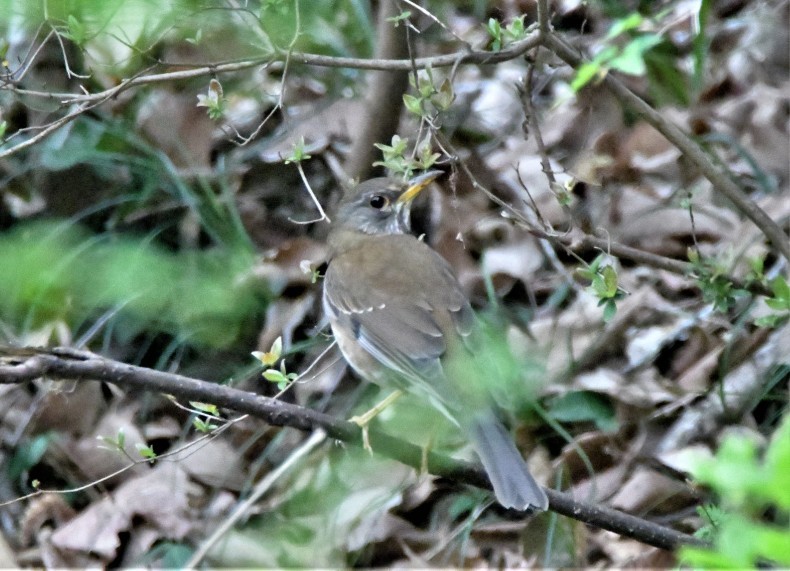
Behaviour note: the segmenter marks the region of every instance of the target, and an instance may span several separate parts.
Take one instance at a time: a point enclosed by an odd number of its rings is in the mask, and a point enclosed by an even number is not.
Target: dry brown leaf
[[[158,89],[151,92],[146,101],[140,108],[140,112],[137,118],[139,128],[151,141],[156,148],[165,152],[175,165],[185,168],[193,168],[209,169],[211,165],[210,158],[213,142],[214,123],[208,116],[205,110],[196,106],[197,100],[193,92],[176,93],[168,89]]]
[[[691,474],[695,466],[698,466],[700,461],[714,458],[713,454],[709,446],[704,444],[695,444],[679,449],[663,452],[656,455],[656,459],[665,465],[680,473]]]
[[[557,468],[562,467],[563,473],[567,474],[571,481],[576,481],[577,479],[590,477],[588,463],[596,473],[610,467],[624,454],[619,449],[620,445],[612,434],[599,431],[587,432],[577,435],[572,442],[565,445],[554,463]]]
[[[575,385],[583,389],[607,394],[616,401],[642,409],[651,409],[656,405],[672,401],[678,396],[674,388],[662,378],[654,368],[647,368],[623,378],[604,369],[600,369],[592,373],[580,376],[575,380]]]
[[[137,404],[106,412],[92,432],[81,438],[70,438],[63,441],[62,448],[69,460],[75,464],[88,479],[95,480],[106,476],[129,466],[130,462],[129,458],[142,459],[138,451],[138,446],[145,446],[146,442],[135,420]],[[128,470],[112,478],[113,483],[126,479],[146,471],[145,467],[141,464],[133,466]],[[111,445],[102,439],[116,440],[123,431],[125,456]]]
[[[295,144],[304,139],[306,151],[312,155],[324,150],[335,140],[348,141],[351,133],[359,133],[359,123],[366,115],[363,111],[365,103],[363,99],[340,99],[327,105],[308,104],[298,108],[292,105],[289,109],[292,114],[286,117],[284,123],[273,140],[259,155],[263,161],[276,163],[291,155]]]
[[[605,501],[617,492],[622,487],[624,479],[629,469],[625,463],[620,463],[602,471],[598,472],[575,484],[567,491],[577,498],[581,501],[595,503]]]
[[[245,464],[237,448],[233,446],[226,440],[220,437],[197,443],[191,446],[187,445],[182,452],[175,456],[182,469],[195,480],[213,488],[222,488],[234,491],[238,491],[242,489],[247,480]]]
[[[281,297],[269,304],[266,310],[265,325],[258,339],[257,350],[267,352],[278,337],[282,338],[283,348],[287,351],[291,346],[295,329],[304,323],[315,304],[316,292],[309,292],[294,299]]]
[[[691,498],[688,487],[682,483],[650,469],[639,467],[630,478],[625,481],[610,502],[612,507],[630,513],[640,513],[660,511],[665,512],[675,506],[688,504]]]
[[[186,474],[177,463],[162,462],[145,474],[128,481],[120,486],[113,494],[91,505],[75,518],[57,529],[51,537],[53,545],[60,549],[98,554],[107,563],[115,558],[120,544],[119,533],[131,529],[133,516],[141,517],[157,528],[162,538],[182,539],[190,529],[191,525],[188,517],[187,484]]]

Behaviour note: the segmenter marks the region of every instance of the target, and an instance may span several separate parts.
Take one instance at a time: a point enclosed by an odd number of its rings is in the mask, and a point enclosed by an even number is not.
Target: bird
[[[323,286],[323,308],[343,357],[359,376],[380,386],[426,399],[461,429],[471,443],[491,482],[496,499],[503,507],[517,510],[542,511],[548,508],[548,497],[534,479],[498,413],[503,387],[484,378],[496,373],[497,361],[480,344],[483,328],[451,267],[445,259],[411,231],[411,204],[420,193],[443,172],[432,170],[405,181],[387,177],[369,179],[348,190],[338,204],[327,238],[329,256]]]

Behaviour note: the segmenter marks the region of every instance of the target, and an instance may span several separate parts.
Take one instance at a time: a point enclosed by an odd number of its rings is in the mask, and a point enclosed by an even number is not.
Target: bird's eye
[[[388,199],[381,195],[373,195],[369,201],[370,206],[378,210],[384,208],[388,203]]]

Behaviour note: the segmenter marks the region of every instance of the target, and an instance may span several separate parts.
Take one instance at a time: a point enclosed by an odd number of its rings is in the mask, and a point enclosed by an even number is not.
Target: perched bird
[[[479,344],[481,327],[449,264],[425,243],[410,233],[410,206],[413,199],[442,172],[430,171],[405,184],[385,177],[365,181],[348,191],[339,204],[328,239],[329,263],[324,282],[323,304],[338,345],[346,360],[360,376],[381,386],[413,394],[426,399],[463,430],[479,456],[493,486],[497,500],[506,508],[546,510],[548,503],[545,493],[535,481],[497,413],[496,403],[501,401],[503,387],[488,377],[496,374],[497,362]]]

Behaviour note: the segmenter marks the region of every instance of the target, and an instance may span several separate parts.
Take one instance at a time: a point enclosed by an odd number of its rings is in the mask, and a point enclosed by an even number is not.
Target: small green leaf
[[[190,405],[197,410],[213,416],[218,416],[219,414],[218,407],[213,404],[209,404],[192,401],[190,401]]]
[[[73,42],[79,46],[83,45],[87,39],[85,26],[72,14],[69,14],[67,21],[67,31],[64,35],[67,37]]]
[[[602,271],[604,283],[604,295],[609,298],[614,297],[618,290],[618,277],[616,272],[612,266],[605,266]]]
[[[644,56],[645,52],[662,42],[662,37],[655,34],[648,34],[634,39],[627,44],[619,55],[611,59],[609,63],[609,67],[630,75],[639,76],[644,76],[646,72],[646,66]]]
[[[293,144],[291,154],[285,159],[284,164],[298,163],[309,159],[313,157],[306,152],[306,147],[304,137],[303,135],[300,139]]]
[[[279,383],[287,380],[286,376],[280,371],[275,369],[268,369],[261,374],[267,380],[271,382]]]
[[[141,456],[146,459],[155,459],[157,455],[153,449],[149,446],[138,442],[135,446],[136,449]]]
[[[401,22],[409,19],[411,15],[411,11],[406,10],[395,16],[390,17],[386,18],[386,21],[394,23],[396,29],[400,24]]]
[[[690,263],[694,264],[698,264],[700,261],[700,257],[699,252],[696,248],[692,247],[687,247],[687,257]]]
[[[602,318],[605,323],[607,323],[611,321],[615,315],[617,309],[616,302],[612,299],[608,299],[605,304]]]
[[[117,433],[116,440],[117,445],[119,449],[124,449],[125,447],[125,432],[123,428],[119,428]]]
[[[778,300],[784,300],[788,305],[787,309],[790,309],[790,286],[783,276],[778,276],[771,281],[770,286],[775,298]]]
[[[451,83],[449,79],[445,79],[440,86],[438,92],[431,97],[431,101],[438,110],[443,111],[449,109],[455,99],[455,94]]]
[[[506,36],[509,41],[517,41],[521,39],[525,36],[524,15],[519,17],[512,20],[510,24],[507,25],[504,31]]]
[[[404,94],[403,97],[404,104],[407,110],[411,113],[415,115],[420,116],[423,114],[422,99],[409,94]]]
[[[209,421],[205,421],[202,419],[195,417],[192,422],[194,428],[198,431],[202,433],[208,433],[217,428],[217,425]]]
[[[282,337],[278,336],[273,343],[269,351],[264,353],[260,352],[253,352],[254,356],[259,359],[262,364],[268,367],[276,363],[281,358],[282,350]]]
[[[643,23],[644,19],[638,12],[635,12],[626,17],[615,21],[606,35],[606,39],[610,40],[615,38],[622,33],[636,29]]]
[[[216,79],[211,79],[206,94],[198,94],[198,107],[206,107],[209,116],[213,121],[221,118],[225,111],[226,101],[224,97],[224,92],[221,83]]]
[[[500,22],[494,18],[489,18],[486,28],[489,34],[492,39],[491,47],[492,51],[500,51],[502,44],[502,31]]]
[[[551,401],[548,412],[555,419],[562,422],[594,422],[599,429],[608,432],[617,431],[618,425],[614,409],[609,400],[605,396],[589,391],[573,391]]]
[[[783,321],[782,315],[774,314],[757,318],[754,322],[756,326],[761,327],[772,328],[777,326],[780,323],[778,322]]]

